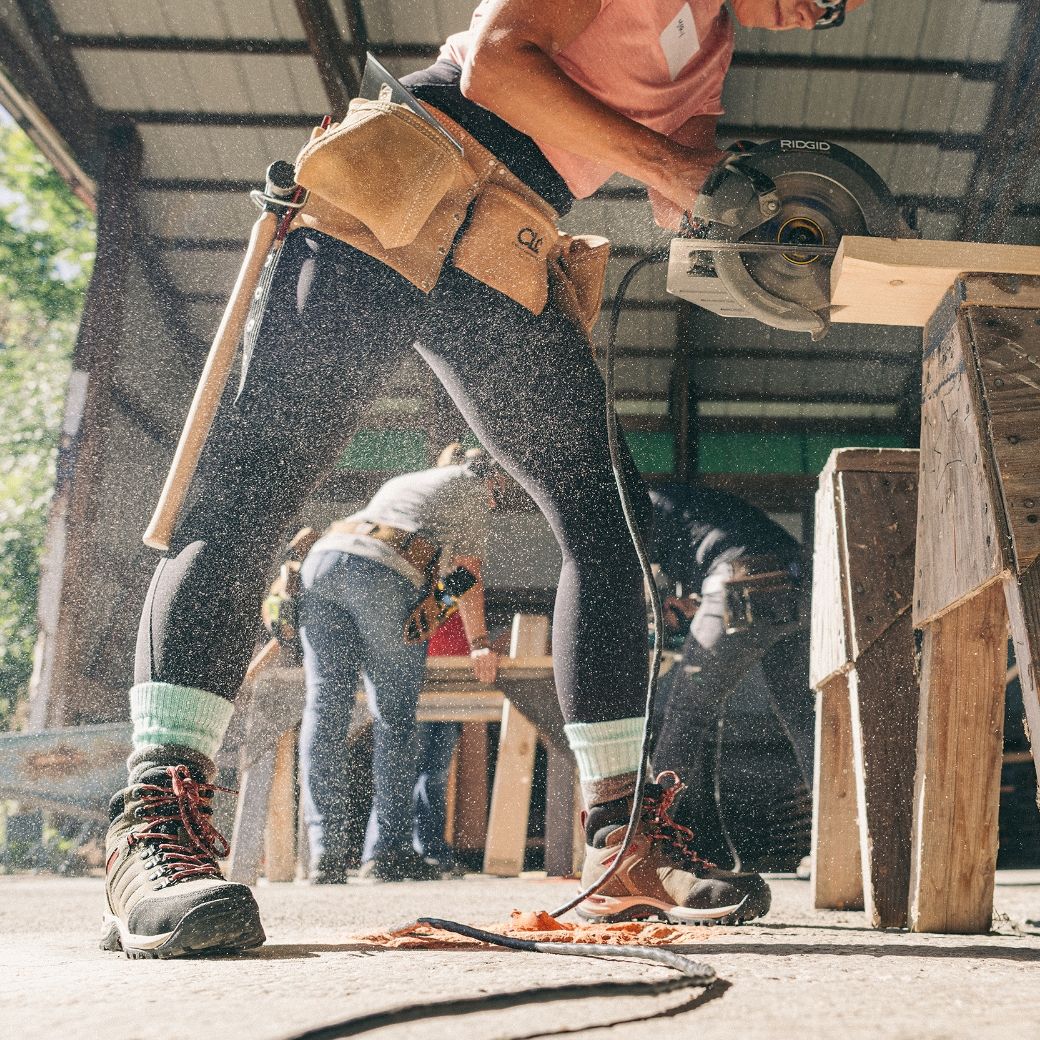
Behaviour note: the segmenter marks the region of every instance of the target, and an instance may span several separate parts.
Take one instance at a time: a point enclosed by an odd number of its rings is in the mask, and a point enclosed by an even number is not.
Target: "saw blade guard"
[[[822,141],[775,140],[724,161],[710,174],[693,209],[694,225],[709,241],[771,245],[771,252],[744,253],[732,249],[711,251],[715,276],[735,305],[769,326],[821,337],[829,325],[831,253],[813,253],[812,246],[837,247],[843,235],[913,236],[884,181],[866,162],[840,146]],[[776,247],[790,245],[790,252]]]

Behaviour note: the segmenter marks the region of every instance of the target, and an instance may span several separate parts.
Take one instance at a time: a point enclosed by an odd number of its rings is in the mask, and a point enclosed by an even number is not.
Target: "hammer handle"
[[[143,536],[144,543],[159,550],[167,551],[181,510],[229,377],[247,317],[253,294],[257,286],[268,254],[274,242],[279,219],[277,213],[264,211],[253,226],[243,262],[198,383],[173,460],[152,519]]]

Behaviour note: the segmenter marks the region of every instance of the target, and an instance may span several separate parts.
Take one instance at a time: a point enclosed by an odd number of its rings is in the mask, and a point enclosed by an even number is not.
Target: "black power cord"
[[[618,869],[633,841],[638,827],[654,734],[652,727],[664,638],[662,608],[649,557],[637,523],[623,468],[615,404],[616,396],[614,377],[616,342],[624,300],[632,280],[645,266],[668,260],[668,249],[660,247],[633,263],[621,280],[613,298],[604,359],[608,449],[624,517],[650,597],[654,634],[653,649],[647,686],[641,749],[632,808],[624,836],[618,852],[599,879],[550,913],[553,918],[559,917],[602,888]],[[420,918],[418,922],[496,945],[535,952],[598,958],[624,957],[662,965],[684,972],[691,984],[706,985],[714,980],[715,972],[711,967],[664,950],[649,948],[626,948],[595,944],[534,943],[476,929],[456,922],[431,918]]]

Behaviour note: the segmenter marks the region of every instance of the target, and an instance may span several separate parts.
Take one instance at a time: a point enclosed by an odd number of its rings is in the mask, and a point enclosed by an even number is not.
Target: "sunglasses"
[[[845,18],[847,0],[815,0],[816,5],[822,12],[817,18],[814,29],[819,30],[834,28],[841,26]]]

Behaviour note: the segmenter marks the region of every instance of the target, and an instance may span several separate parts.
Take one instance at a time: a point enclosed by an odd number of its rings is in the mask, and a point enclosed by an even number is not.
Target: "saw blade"
[[[830,268],[834,253],[844,235],[861,235],[869,233],[863,211],[852,194],[835,180],[813,172],[800,171],[776,174],[774,178],[781,203],[779,211],[738,241],[750,244],[791,245],[791,250],[742,253],[741,260],[751,277],[768,293],[814,310],[828,306],[830,290]],[[813,245],[824,247],[818,252],[813,251]]]

